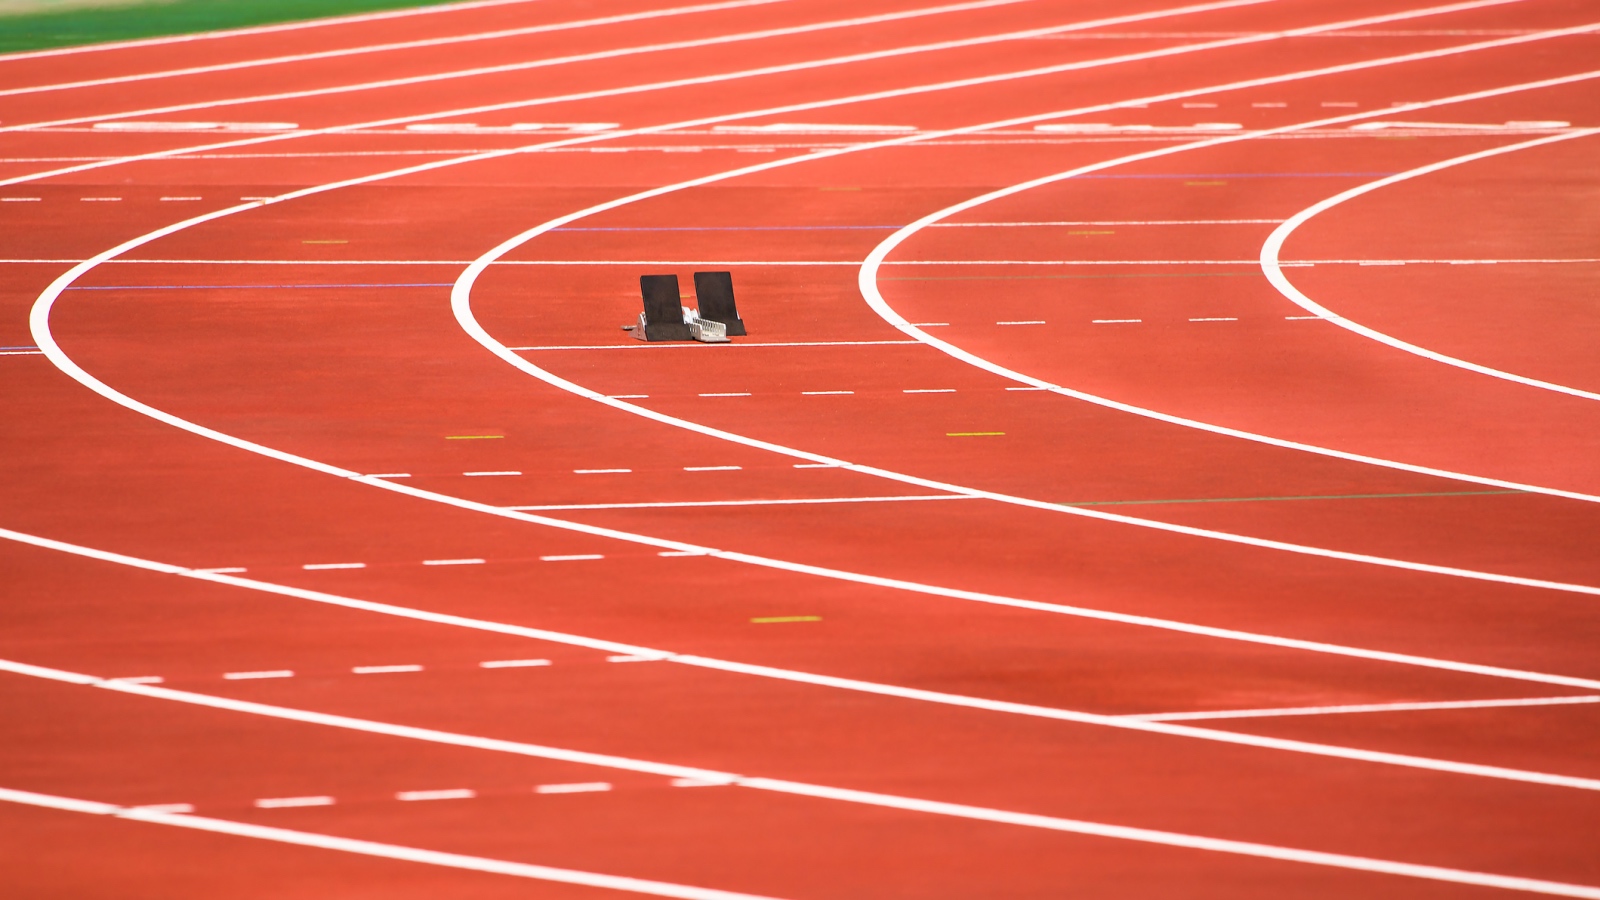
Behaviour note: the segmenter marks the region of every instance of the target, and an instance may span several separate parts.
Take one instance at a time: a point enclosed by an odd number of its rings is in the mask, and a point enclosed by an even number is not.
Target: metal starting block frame
[[[709,343],[728,343],[730,335],[745,335],[746,331],[734,305],[730,272],[697,272],[694,276],[701,309],[692,309],[682,305],[677,275],[646,275],[639,277],[644,308],[634,326],[624,326],[637,340],[650,341],[692,340]]]

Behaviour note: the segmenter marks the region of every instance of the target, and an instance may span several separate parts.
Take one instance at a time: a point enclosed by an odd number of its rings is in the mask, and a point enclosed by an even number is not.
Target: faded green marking
[[[1147,505],[1279,501],[1339,500],[1348,499],[1383,499],[1482,496],[1524,494],[1530,492],[1515,490],[1497,490],[1493,491],[1476,491],[1330,495],[1279,496],[1145,500],[1070,502],[1054,504],[1067,507],[1113,506],[1120,505]]]

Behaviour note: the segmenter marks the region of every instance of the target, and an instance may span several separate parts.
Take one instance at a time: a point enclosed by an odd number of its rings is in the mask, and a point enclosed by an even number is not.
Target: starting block
[[[744,324],[738,317],[733,297],[730,272],[701,272],[694,275],[700,310],[683,306],[677,275],[646,275],[639,277],[644,308],[635,325],[623,326],[637,339],[647,341],[671,341],[694,340],[709,343],[729,343],[729,335],[746,335]]]

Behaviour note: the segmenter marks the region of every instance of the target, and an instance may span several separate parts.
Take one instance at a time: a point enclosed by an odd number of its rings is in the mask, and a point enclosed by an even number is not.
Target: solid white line
[[[355,563],[304,564],[300,567],[304,570],[325,570],[348,569],[359,569],[368,567],[366,563],[355,562]]]
[[[538,667],[548,666],[553,663],[547,659],[518,659],[516,660],[500,660],[486,661],[479,663],[479,667],[488,669],[509,668]]]
[[[223,678],[227,680],[248,680],[286,678],[292,677],[296,674],[291,670],[266,670],[262,671],[245,671],[224,673]]]
[[[421,790],[396,792],[395,800],[409,802],[457,799],[471,799],[477,796],[476,791],[469,789],[444,789],[440,790]]]
[[[738,470],[742,470],[742,466],[732,465],[720,465],[716,466],[691,466],[683,467],[683,471],[690,472],[732,471]]]
[[[416,49],[438,46],[457,46],[474,42],[572,30],[697,13],[771,4],[787,0],[725,0],[725,2],[711,3],[556,23],[388,43],[360,45],[326,50],[83,80],[0,89],[0,97],[147,81],[325,59],[343,58],[387,51]]]
[[[901,393],[912,394],[941,393],[951,393],[956,392],[956,389],[903,389]]]
[[[856,391],[844,390],[832,390],[830,391],[801,391],[802,396],[846,395],[853,395]]]
[[[538,557],[542,561],[556,562],[569,561],[580,561],[604,559],[604,554],[569,554],[567,555],[550,555]]]
[[[960,494],[938,494],[934,495],[909,495],[783,499],[654,502],[573,504],[524,506],[507,507],[514,510],[529,511],[668,508],[729,507],[888,502],[938,500],[966,500],[975,498]]]
[[[944,693],[682,654],[558,632],[418,610],[227,576],[207,576],[175,566],[90,549],[0,530],[0,534],[22,542],[129,566],[374,613],[611,652],[608,662],[644,662],[663,661],[743,675],[992,712],[1111,727],[1372,763],[1581,788],[1600,787],[1600,782],[1434,759],[1176,725]],[[1177,631],[1440,669],[1597,690],[1600,680],[1527,672],[1269,637],[1095,611],[1084,611],[1101,620],[1166,627]],[[94,678],[0,660],[0,671],[86,684],[96,683]],[[1046,608],[1057,613],[1069,609],[935,588],[928,593],[967,594],[960,599],[980,599],[1028,609]],[[704,548],[698,550],[661,552],[661,556],[727,556]],[[112,679],[110,683],[133,683],[128,679]],[[884,579],[871,579],[862,583],[881,583]]]
[[[423,671],[424,667],[421,665],[409,664],[401,665],[381,665],[352,667],[351,671],[355,674],[374,674],[403,673]]]
[[[83,675],[0,661],[0,670],[149,697],[245,713],[409,739],[684,778],[727,783],[747,788],[890,809],[1111,838],[1129,841],[1450,882],[1600,900],[1600,888],[1399,862],[1101,823],[780,780],[693,769],[680,766],[352,718],[160,688],[118,685]],[[18,801],[17,792],[0,789],[0,799]],[[114,807],[75,810],[116,815]]]
[[[0,788],[0,801],[65,811],[116,817],[129,820],[403,861],[495,874],[689,900],[770,900],[774,898],[654,881],[458,854],[176,813],[165,812],[10,789]]]
[[[486,560],[482,558],[460,558],[458,559],[441,559],[425,560],[421,563],[426,566],[445,566],[468,565],[477,565],[486,564]]]
[[[523,474],[521,471],[472,471],[470,472],[463,472],[462,475],[466,477],[481,477],[504,476],[519,476]]]
[[[577,469],[573,470],[575,474],[617,474],[630,473],[634,470],[630,468],[613,468],[609,469]]]
[[[636,341],[630,344],[604,345],[572,345],[511,347],[507,349],[519,352],[575,350],[654,349],[682,349],[699,346],[697,344],[664,342],[649,343]],[[798,342],[739,342],[725,345],[729,347],[809,347],[834,346],[914,345],[918,342],[910,340],[872,340],[868,341],[820,341]],[[613,395],[620,400],[628,395]]]
[[[1528,386],[1589,400],[1600,400],[1600,393],[1585,390],[1516,374],[1471,362],[1422,347],[1345,318],[1313,300],[1302,292],[1284,275],[1278,261],[1283,244],[1295,230],[1315,216],[1349,200],[1385,187],[1467,163],[1555,143],[1600,134],[1600,129],[1592,128],[1548,136],[1459,156],[1416,168],[1365,184],[1330,197],[1295,214],[1273,231],[1261,248],[1259,263],[1268,280],[1286,298],[1307,311],[1356,334],[1420,357],[1480,374]]]
[[[1188,322],[1231,322],[1240,320],[1236,317],[1202,317],[1198,318],[1189,318]]]
[[[325,806],[336,805],[335,797],[320,795],[318,796],[307,796],[276,798],[262,798],[254,801],[254,806],[267,809]]]
[[[697,396],[704,397],[746,397],[752,395],[748,392],[721,392],[719,393],[701,393]]]
[[[613,786],[607,782],[588,782],[584,783],[546,784],[535,786],[535,792],[541,794],[557,794],[611,791]]]
[[[1397,703],[1212,711],[1132,715],[1127,717],[1144,721],[1185,721],[1380,712],[1448,710],[1547,706],[1600,703],[1600,695],[1589,696],[1431,702]]]

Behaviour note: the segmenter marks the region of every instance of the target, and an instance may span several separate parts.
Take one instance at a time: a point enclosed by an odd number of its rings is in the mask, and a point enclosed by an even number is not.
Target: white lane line
[[[1140,323],[1144,320],[1136,318],[1128,318],[1126,319],[1097,319],[1091,320],[1091,324],[1111,324],[1134,323]]]
[[[704,397],[745,397],[752,395],[748,392],[716,392],[714,393],[701,393],[697,396]]]
[[[249,570],[245,567],[220,567],[216,568],[199,569],[196,571],[221,574],[237,574],[244,573]]]
[[[170,813],[11,789],[0,788],[0,801],[50,809],[105,816],[280,843],[338,851],[372,857],[560,883],[571,884],[688,900],[770,900],[774,898],[619,876],[458,854],[176,813]]]
[[[674,508],[766,506],[892,502],[936,500],[967,500],[976,498],[961,494],[936,494],[811,498],[693,501],[636,502],[521,506],[507,507],[514,510],[525,511]]]
[[[118,197],[81,197],[79,201],[86,202],[119,202],[124,198]]]
[[[1110,727],[1340,759],[1586,789],[1600,789],[1600,780],[1574,779],[1563,776],[1224,731],[960,695],[675,653],[571,634],[407,608],[229,576],[208,576],[178,567],[37,538],[21,542],[147,570],[193,578],[330,605],[420,621],[607,651],[607,661],[621,663],[666,661],[728,673],[991,712]],[[1192,634],[1252,641],[1277,646],[1339,654],[1360,658],[1595,690],[1600,689],[1600,680],[1514,670],[1235,632],[1096,611],[1079,611],[1103,620],[1163,627]],[[0,671],[84,684],[96,682],[92,677],[0,660]],[[1012,600],[1004,605],[1061,612],[1069,608]],[[940,589],[938,593],[999,602],[1007,599]],[[691,552],[661,552],[661,556],[726,556],[714,550]],[[110,679],[100,686],[161,682],[157,679]],[[884,579],[871,579],[863,583],[896,585]],[[0,535],[10,537],[17,534],[0,529]]]
[[[463,472],[462,475],[466,477],[484,477],[507,476],[519,476],[523,474],[521,471],[509,470],[503,470],[501,471],[475,471]]]
[[[1093,226],[1183,226],[1237,224],[1279,224],[1283,219],[1186,219],[1182,220],[1095,220],[1016,222],[938,222],[928,227],[943,228],[1020,227],[1070,227]]]
[[[470,565],[479,565],[486,564],[486,560],[482,558],[457,558],[453,559],[438,559],[422,560],[423,566],[447,566]]]
[[[611,791],[613,786],[610,782],[586,782],[584,783],[545,784],[535,786],[534,791],[540,794],[561,794]]]
[[[554,562],[597,560],[605,558],[603,554],[570,554],[566,555],[547,555],[538,557],[541,561]]]
[[[384,665],[356,666],[351,668],[352,674],[380,674],[417,672],[425,670],[422,665],[410,664]]]
[[[1045,390],[1044,388],[1031,386],[1013,386],[1005,388],[1006,391],[1014,392],[1037,391],[1041,391]]]
[[[354,562],[350,563],[304,564],[300,567],[304,570],[325,570],[348,569],[359,569],[366,568],[368,564],[361,562]]]
[[[941,393],[951,393],[956,392],[956,389],[903,389],[901,393],[912,394]]]
[[[142,805],[132,808],[143,811],[161,813],[173,813],[182,814],[195,812],[194,804],[182,803],[171,803],[169,804],[158,804]]]
[[[853,395],[856,391],[844,390],[832,390],[828,391],[801,391],[802,396],[817,396],[840,395]]]
[[[439,790],[426,790],[400,791],[395,794],[395,800],[410,802],[461,799],[471,799],[477,796],[476,791],[471,789],[441,789]]]
[[[367,476],[373,478],[409,478],[413,476],[409,473],[374,473]]]
[[[728,2],[711,3],[548,24],[388,43],[360,45],[327,50],[259,58],[74,81],[34,85],[0,90],[0,96],[31,94],[156,80],[326,59],[343,58],[396,50],[408,50],[439,46],[455,47],[476,42],[587,28],[688,14],[771,4],[785,0],[728,0]],[[95,127],[118,127],[118,123],[104,123]],[[181,125],[203,125],[216,123],[170,123]],[[128,123],[135,126],[148,123]]]
[[[1017,3],[1021,0],[976,0],[969,2],[784,27],[596,51],[508,63],[324,87],[176,104],[0,127],[0,131],[31,130],[247,104],[258,104],[416,85],[663,52],[725,45],[876,24]],[[313,134],[337,133],[413,123],[433,119],[464,116],[713,83],[766,74],[773,74],[950,49],[1026,39],[1042,34],[1100,27],[1120,21],[1161,18],[1192,12],[1250,6],[1272,0],[1224,0],[1217,2],[1127,16],[846,55],[745,70],[520,101],[504,102],[318,129],[287,135],[292,138]],[[152,158],[260,143],[262,139],[180,148],[137,157]],[[84,168],[75,167],[50,173],[59,174]]]
[[[160,676],[133,676],[116,678],[110,680],[131,684],[159,684],[163,683],[165,679]]]
[[[304,796],[273,798],[261,798],[254,801],[253,805],[258,808],[269,809],[327,806],[335,805],[336,801],[334,797],[322,795]]]
[[[699,769],[656,762],[414,727],[159,688],[115,684],[75,673],[38,668],[5,661],[0,666],[15,673],[172,701],[368,733],[679,778],[722,781],[753,790],[774,792],[867,806],[1160,845],[1424,879],[1600,900],[1600,887],[1578,885],[1217,838],[998,809]],[[0,790],[0,799],[16,800],[15,791]]]
[[[1112,409],[1184,427],[1235,438],[1360,463],[1465,482],[1598,503],[1600,495],[1514,482],[1358,454],[1227,427],[1152,410],[1048,382],[1000,365],[922,331],[889,306],[878,287],[878,273],[884,259],[896,247],[926,226],[998,199],[1085,174],[1135,162],[1287,132],[1496,97],[1587,81],[1600,77],[1600,70],[1584,73],[1476,91],[1424,102],[1409,103],[1381,110],[1350,114],[1157,149],[1104,161],[1045,176],[975,197],[927,215],[899,230],[875,247],[860,271],[857,285],[870,307],[897,329],[961,361],[1017,382],[1042,387],[1059,394]],[[1443,51],[1428,51],[1364,63],[1342,65],[1319,71],[1326,73],[1348,71],[1401,61],[1433,58],[1442,53],[1464,52],[1462,47]],[[1538,34],[1562,36],[1594,32],[1595,25]],[[1264,83],[1264,79],[1233,83],[1229,90]],[[1481,50],[1485,45],[1510,46],[1497,41],[1464,46]],[[1534,38],[1509,38],[1512,42]]]
[[[717,465],[715,466],[690,466],[682,467],[683,471],[690,472],[734,471],[742,470],[742,466],[734,465]]]
[[[684,778],[676,778],[670,780],[669,784],[673,787],[696,787],[727,786],[733,783],[723,780],[706,779]]]
[[[1044,320],[1017,320],[1013,321],[998,321],[994,324],[1003,326],[1022,325],[1043,325],[1048,323]]]
[[[311,131],[175,149],[67,167],[0,180],[0,186],[56,176],[137,160],[154,159],[323,133],[337,133],[455,115],[525,108],[542,104],[571,102],[781,73],[1034,36],[1033,32],[1015,33],[897,49],[707,76],[514,102],[494,104]],[[780,113],[831,107],[845,104],[996,82],[1225,47],[1318,31],[1314,29],[1195,44],[1096,60],[885,91],[844,98],[800,104],[615,133],[601,138],[654,133]],[[1219,2],[1053,27],[1043,30],[1051,33],[1100,27],[1122,21],[1151,19],[1255,4],[1272,0],[1225,0]],[[579,138],[493,152],[427,164],[423,169],[543,149],[550,149],[591,142],[593,137]],[[1522,0],[1475,0],[1417,12],[1411,11],[1378,18],[1388,21],[1453,10],[1493,6]],[[19,126],[37,128],[72,123],[73,119]],[[192,105],[164,108],[159,111],[196,108]]]
[[[1600,703],[1600,695],[1461,701],[1396,703],[1232,710],[1131,715],[1127,718],[1145,721],[1184,721],[1384,712],[1452,710],[1553,706]]]
[[[200,201],[204,197],[196,196],[163,196],[158,199],[162,202],[181,202]]]
[[[264,670],[260,671],[244,671],[224,673],[222,677],[226,680],[251,680],[266,679],[289,678],[295,675],[294,670]]]
[[[0,197],[0,202],[42,202],[42,198],[38,197]]]
[[[549,666],[553,663],[547,659],[515,659],[513,660],[498,660],[486,661],[479,663],[479,667],[488,669],[511,668],[540,667]]]
[[[632,468],[609,468],[607,469],[577,469],[573,470],[575,474],[623,474],[632,472]]]
[[[695,557],[708,556],[711,554],[701,551],[659,551],[656,556],[663,557]]]
[[[1240,320],[1236,317],[1198,317],[1188,319],[1189,322],[1231,322]]]
[[[651,343],[635,341],[629,344],[591,345],[558,345],[510,347],[511,350],[520,352],[594,350],[668,349],[687,349],[695,345],[677,342],[659,342]],[[806,347],[908,345],[917,342],[906,340],[873,340],[869,341],[738,342],[725,345],[729,347]],[[616,399],[645,398],[649,395],[614,395]],[[754,265],[789,265],[794,263],[767,262]],[[857,265],[853,262],[827,263],[827,265]],[[731,263],[728,265],[752,265],[752,263]]]
[[[1330,197],[1295,214],[1275,229],[1261,248],[1259,263],[1268,280],[1284,296],[1296,305],[1349,331],[1399,350],[1436,362],[1510,382],[1589,400],[1600,400],[1600,393],[1533,378],[1472,362],[1419,346],[1343,317],[1305,295],[1283,273],[1278,260],[1283,244],[1295,230],[1315,216],[1347,201],[1386,187],[1464,164],[1546,145],[1600,134],[1600,129],[1590,128],[1535,139],[1455,157],[1412,169],[1356,187]],[[1384,261],[1395,265],[1401,261]],[[1367,261],[1368,266],[1379,261]]]

